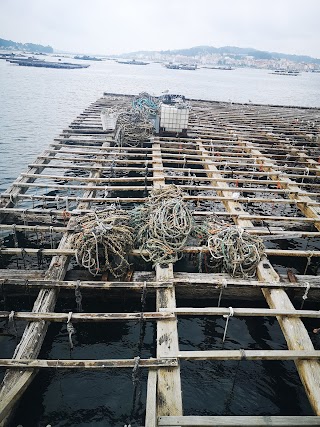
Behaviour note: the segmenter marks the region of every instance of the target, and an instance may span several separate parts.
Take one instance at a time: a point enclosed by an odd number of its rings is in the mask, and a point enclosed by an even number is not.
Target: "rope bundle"
[[[133,236],[132,229],[129,225],[129,216],[122,210],[103,210],[96,212],[91,212],[77,220],[82,231],[73,235],[73,246],[76,250],[76,259],[78,264],[86,268],[95,276],[101,272],[106,271],[110,271],[114,277],[121,277],[129,267],[126,254],[132,249],[133,243]]]
[[[240,226],[229,226],[221,229],[217,232],[209,237],[207,242],[210,253],[216,269],[217,269],[221,272],[226,272],[230,274],[234,277],[253,277],[255,274],[257,266],[260,261],[265,249],[262,241],[259,237],[248,234]]]
[[[137,109],[143,113],[143,115],[147,116],[152,115],[156,115],[159,110],[159,101],[155,98],[150,95],[146,92],[143,92],[133,99],[132,105],[133,109]]]
[[[132,225],[136,232],[136,242],[141,252],[143,259],[147,262],[152,262],[154,267],[155,264],[166,264],[176,262],[180,256],[179,252],[185,245],[192,228],[192,214],[182,199],[183,195],[182,191],[174,185],[170,185],[163,188],[152,191],[145,206],[139,208],[135,208],[132,213]],[[147,251],[147,255],[143,255],[143,251]]]
[[[119,113],[116,124],[116,128],[115,132],[116,138],[116,143],[120,146],[124,146],[137,147],[142,142],[147,139],[152,135],[153,131],[153,126],[146,116],[138,110],[127,110]]]

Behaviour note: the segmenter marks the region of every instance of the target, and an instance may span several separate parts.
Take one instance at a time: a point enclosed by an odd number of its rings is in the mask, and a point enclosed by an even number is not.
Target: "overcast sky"
[[[74,52],[112,54],[141,50],[160,50],[182,48],[203,45],[219,47],[228,45],[288,53],[305,54],[320,58],[320,0],[141,0],[0,0],[0,38],[23,42],[33,42],[51,46],[55,49]]]

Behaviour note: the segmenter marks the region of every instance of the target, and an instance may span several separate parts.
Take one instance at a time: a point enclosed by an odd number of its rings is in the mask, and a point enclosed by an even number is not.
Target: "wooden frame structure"
[[[11,412],[39,369],[58,368],[106,369],[135,366],[136,360],[42,360],[38,358],[49,322],[66,322],[68,314],[53,312],[61,289],[90,288],[99,293],[120,289],[139,292],[145,287],[156,295],[156,312],[132,313],[72,313],[72,322],[105,322],[109,320],[125,321],[142,319],[157,322],[157,358],[140,360],[141,367],[149,369],[148,377],[145,426],[277,426],[320,425],[320,352],[315,350],[301,317],[320,318],[319,312],[314,310],[296,310],[291,299],[306,297],[318,302],[320,295],[320,284],[316,274],[310,275],[310,267],[320,256],[319,244],[320,222],[320,145],[320,111],[316,109],[232,104],[192,100],[188,136],[166,135],[153,137],[140,148],[115,147],[112,133],[103,131],[100,122],[100,111],[106,107],[128,107],[132,97],[124,95],[106,94],[91,105],[41,154],[0,198],[0,232],[12,235],[13,246],[1,248],[0,256],[14,256],[22,266],[27,257],[51,257],[50,265],[46,271],[9,269],[0,271],[0,286],[11,292],[39,291],[32,312],[0,312],[0,317],[29,321],[12,359],[0,359],[0,366],[8,368],[0,390],[0,425],[4,426]],[[144,201],[150,189],[176,183],[189,194],[184,198],[194,204],[194,215],[201,219],[214,215],[233,222],[253,234],[263,236],[272,241],[300,238],[307,244],[304,249],[268,248],[266,256],[302,258],[306,269],[299,275],[279,275],[267,257],[259,263],[256,280],[234,279],[226,274],[186,273],[174,271],[172,263],[165,268],[157,264],[154,276],[148,272],[134,272],[132,280],[114,281],[82,279],[71,280],[66,276],[70,260],[74,254],[70,241],[79,215],[115,203],[128,207]],[[298,372],[315,415],[307,417],[270,417],[266,416],[208,417],[183,416],[183,408],[179,360],[240,360],[244,358],[251,360],[294,360]],[[264,350],[180,351],[177,324],[179,315],[198,316],[228,316],[229,308],[176,308],[176,295],[194,298],[216,297],[223,291],[225,298],[238,299],[240,291],[243,298],[264,298],[270,309],[234,308],[234,316],[276,316],[287,342],[288,350]],[[22,248],[16,233],[45,234],[52,248]],[[205,253],[207,249],[200,247],[185,247],[184,253]],[[136,249],[132,255],[141,256]],[[272,214],[275,206],[278,214]]]

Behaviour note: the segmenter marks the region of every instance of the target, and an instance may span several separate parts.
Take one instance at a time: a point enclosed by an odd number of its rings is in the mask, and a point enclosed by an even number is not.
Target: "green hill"
[[[13,50],[20,50],[34,52],[49,53],[53,53],[53,48],[50,46],[44,46],[39,44],[29,43],[23,43],[15,42],[11,40],[1,39],[0,37],[0,49]]]

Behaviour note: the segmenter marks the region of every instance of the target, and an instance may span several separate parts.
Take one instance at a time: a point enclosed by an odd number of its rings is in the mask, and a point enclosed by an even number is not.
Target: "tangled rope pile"
[[[132,211],[132,220],[131,224],[136,233],[136,243],[139,247],[143,259],[147,262],[152,262],[154,267],[157,264],[164,264],[173,263],[180,259],[180,252],[185,245],[192,228],[193,221],[191,212],[183,201],[183,193],[176,185],[169,185],[164,188],[153,190],[144,206],[136,208]]]
[[[95,276],[100,273],[106,271],[110,271],[114,277],[121,277],[129,267],[127,259],[127,255],[133,246],[133,231],[129,224],[129,216],[124,210],[102,210],[95,212],[91,212],[78,219],[78,225],[81,229],[81,232],[75,233],[73,237],[73,246],[76,250],[75,255],[78,264],[86,268]]]
[[[145,92],[143,92],[133,99],[132,105],[133,109],[136,109],[140,111],[143,115],[147,117],[151,115],[152,116],[156,115],[158,113],[160,104],[159,100]]]
[[[122,146],[136,147],[151,136],[153,132],[153,126],[147,117],[138,110],[127,110],[119,113],[116,124],[115,133],[115,140],[117,145]]]
[[[207,242],[210,253],[216,269],[222,272],[226,272],[235,277],[241,277],[246,278],[255,276],[257,266],[260,261],[265,249],[262,241],[258,236],[254,236],[247,233],[240,226],[231,226],[229,227],[224,227],[209,237]]]

